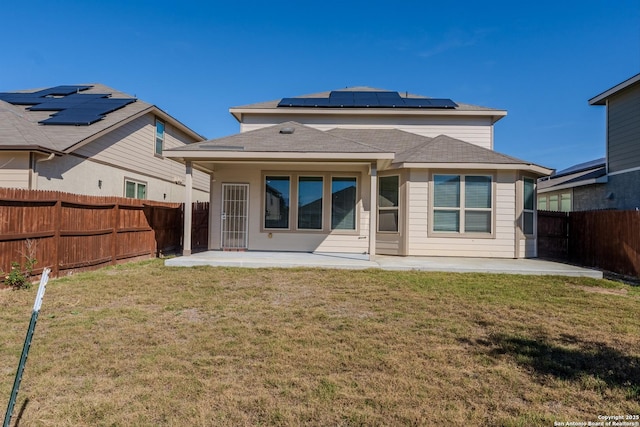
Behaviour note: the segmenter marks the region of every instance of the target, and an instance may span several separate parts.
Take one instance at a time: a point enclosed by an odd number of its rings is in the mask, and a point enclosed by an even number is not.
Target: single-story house
[[[162,153],[164,149],[175,148],[201,141],[205,138],[156,106],[101,84],[84,84],[0,93],[0,187],[61,191],[96,196],[118,196],[180,203],[184,198],[184,165],[164,157]],[[198,200],[209,200],[209,179],[206,174],[198,172],[193,177],[192,195]]]
[[[355,253],[405,255],[519,258],[536,256],[536,222],[535,185],[538,178],[549,174],[553,170],[493,151],[493,124],[506,115],[505,111],[454,102],[449,99],[436,99],[365,87],[357,87],[231,108],[230,112],[240,121],[241,133],[166,150],[163,155],[187,164],[187,193],[193,170],[209,173],[211,181],[209,250],[263,250]],[[188,211],[185,220],[185,236],[189,236],[190,220]],[[190,254],[190,241],[185,239],[185,253]]]

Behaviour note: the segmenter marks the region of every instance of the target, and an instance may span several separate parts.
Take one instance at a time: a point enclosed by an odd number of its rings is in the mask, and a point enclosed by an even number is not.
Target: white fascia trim
[[[483,170],[521,170],[533,172],[542,175],[550,175],[554,170],[533,164],[504,164],[482,163],[412,163],[406,162],[404,163],[394,164],[399,168],[410,168],[433,169],[460,169]]]
[[[399,108],[394,110],[370,108],[369,109],[347,108],[343,109],[337,108],[288,108],[284,109],[270,108],[257,108],[253,109],[235,108],[230,108],[229,111],[238,121],[242,121],[242,117],[246,114],[260,114],[313,115],[334,115],[383,116],[387,115],[402,116],[489,116],[494,118],[494,123],[507,115],[507,111],[503,110],[454,110],[422,109],[407,109]]]
[[[169,158],[180,158],[193,161],[204,160],[290,160],[294,161],[303,160],[329,160],[333,161],[350,160],[364,160],[368,161],[379,160],[391,160],[395,157],[395,153],[345,153],[289,152],[260,152],[226,151],[203,151],[199,152],[171,150],[173,151],[166,151],[162,154]]]

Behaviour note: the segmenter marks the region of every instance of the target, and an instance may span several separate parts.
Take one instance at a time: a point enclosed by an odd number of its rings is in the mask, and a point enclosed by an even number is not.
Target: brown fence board
[[[538,225],[537,229],[538,237],[538,256],[544,258],[563,260],[568,259],[569,234],[568,231],[568,213],[560,212],[538,211]]]
[[[640,211],[612,211],[598,211],[572,212],[569,217],[570,238],[569,243],[569,261],[606,270],[625,275],[640,276]]]
[[[0,188],[0,269],[5,272],[10,270],[12,261],[24,262],[25,244],[28,238],[35,246],[35,257],[38,261],[35,272],[46,266],[53,267],[52,276],[135,259],[154,257],[169,250],[180,249],[182,234],[182,204],[167,203],[112,197],[86,196],[60,192]]]
[[[590,211],[563,213],[542,211],[538,213],[538,256],[563,260],[576,264],[600,269],[624,275],[640,277],[640,211],[597,210],[599,211]]]

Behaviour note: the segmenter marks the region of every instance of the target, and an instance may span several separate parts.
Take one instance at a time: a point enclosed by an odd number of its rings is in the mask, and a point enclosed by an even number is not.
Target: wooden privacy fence
[[[627,211],[602,210],[578,212],[562,213],[538,212],[538,256],[567,260],[576,264],[598,268],[620,274],[640,277],[640,211]],[[565,238],[560,237],[561,233],[565,233]],[[564,243],[557,243],[564,240]]]
[[[180,250],[182,238],[182,205],[178,203],[167,203],[112,197],[85,196],[59,192],[0,188],[0,269],[8,273],[14,261],[24,264],[28,241],[32,245],[33,255],[38,260],[34,271],[37,275],[45,267],[51,267],[53,276],[136,259],[155,257],[166,251]]]
[[[568,213],[564,212],[538,211],[538,225],[537,229],[538,243],[538,256],[543,258],[563,260],[568,260],[568,242],[569,238],[568,229]]]

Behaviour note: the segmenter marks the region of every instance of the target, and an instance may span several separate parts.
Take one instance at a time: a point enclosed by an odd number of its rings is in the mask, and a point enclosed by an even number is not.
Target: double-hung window
[[[378,231],[383,232],[398,232],[399,202],[399,176],[395,175],[393,176],[388,176],[380,177],[378,183],[379,188],[378,201]]]
[[[492,234],[493,212],[492,177],[485,175],[442,175],[433,176],[433,211],[432,228],[435,233],[465,233]]]
[[[157,118],[155,124],[156,129],[155,134],[155,144],[154,153],[158,156],[162,156],[164,146],[165,130],[165,123],[159,120]]]
[[[523,202],[522,225],[522,230],[525,235],[534,235],[534,216],[535,212],[534,208],[535,204],[535,182],[532,178],[523,177]],[[557,196],[556,197],[555,204],[555,208],[551,210],[557,210]]]

